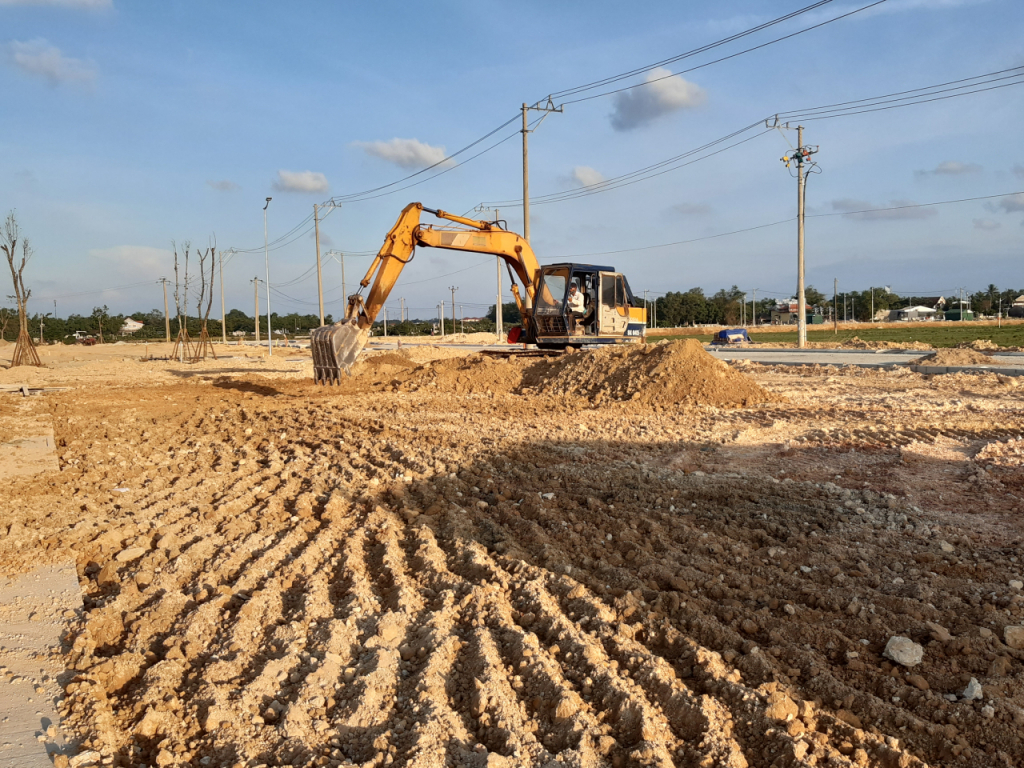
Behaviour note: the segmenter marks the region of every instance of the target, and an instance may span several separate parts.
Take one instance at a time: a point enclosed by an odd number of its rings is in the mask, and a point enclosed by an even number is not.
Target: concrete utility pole
[[[833,314],[834,335],[837,335],[838,331],[838,323],[837,300],[837,289],[838,283],[837,278],[834,278],[834,285]]]
[[[224,254],[221,250],[219,263],[220,285],[222,316],[222,342],[226,344],[226,323],[225,300],[223,274],[223,266]]]
[[[462,304],[459,305],[460,323],[460,331],[463,335],[465,333],[464,328],[464,309]]]
[[[782,158],[788,169],[793,162],[797,164],[798,198],[798,242],[797,247],[798,255],[797,278],[798,328],[798,348],[806,348],[807,340],[804,249],[805,207],[805,193],[807,177],[816,164],[810,158],[818,151],[817,147],[808,147],[803,144],[803,126],[797,126],[798,146]],[[789,124],[779,125],[777,118],[774,126],[766,124],[769,128],[773,127],[789,129]],[[805,162],[810,168],[805,171]]]
[[[403,323],[405,322],[405,300],[403,296],[400,300],[400,322]]]
[[[440,328],[440,334],[443,338],[445,334],[444,327],[444,301],[442,300],[439,306]]]
[[[384,337],[387,337],[387,308],[383,306],[383,333]]]
[[[329,257],[337,257],[341,267],[342,286],[343,316],[348,303],[348,299],[345,272],[344,255],[341,251],[331,250],[325,254]]]
[[[320,246],[318,210],[318,205],[314,203],[313,207],[314,211],[315,233],[316,261],[318,287],[319,315],[320,327],[325,325],[324,317],[323,294]]]
[[[497,291],[496,314],[496,335],[499,343],[503,336],[502,296],[501,258],[496,258],[497,268]]]
[[[803,163],[799,161],[797,170],[798,188],[798,321],[798,348],[805,348],[807,341],[806,314],[805,280],[804,245],[805,181]],[[803,147],[802,135],[803,127],[798,125],[798,147]]]
[[[456,326],[455,297],[455,293],[458,289],[458,287],[450,286],[450,288],[452,299],[452,304],[451,308],[452,314],[452,332],[454,335]]]
[[[754,289],[752,293],[752,313],[751,311],[752,319],[752,324],[755,328],[757,326],[756,305],[756,289]]]
[[[269,255],[267,235],[267,208],[273,198],[267,196],[265,205],[263,209],[264,217],[265,243],[266,279],[266,292],[268,312],[268,329],[267,333],[268,347],[268,355],[272,355],[272,333],[271,312],[270,289],[269,260]]]
[[[259,326],[259,317],[258,288],[259,278],[255,276],[252,281],[254,285],[254,298],[255,312],[254,316],[255,320],[255,340],[258,345],[260,339],[259,335],[260,331]]]
[[[523,152],[523,206],[524,222],[523,237],[528,243],[530,239],[529,206],[529,181],[528,158],[528,135],[531,131],[528,127],[527,113],[530,109],[547,113],[564,111],[562,107],[555,108],[550,98],[544,106],[539,103],[529,107],[526,103],[522,103],[522,120]]]
[[[167,283],[169,282],[167,278],[161,278],[160,281],[163,285],[163,295],[165,310],[165,341],[170,344],[170,332],[169,313],[167,293]]]

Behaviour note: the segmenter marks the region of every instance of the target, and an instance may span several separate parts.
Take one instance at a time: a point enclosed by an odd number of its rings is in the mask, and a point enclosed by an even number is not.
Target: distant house
[[[132,334],[136,331],[142,328],[144,324],[129,317],[125,319],[119,333],[123,336]]]
[[[1014,299],[1012,307],[1024,307],[1024,294]]]
[[[896,320],[901,321],[911,321],[934,320],[939,313],[937,310],[927,306],[921,305],[918,306],[908,307],[896,310]]]

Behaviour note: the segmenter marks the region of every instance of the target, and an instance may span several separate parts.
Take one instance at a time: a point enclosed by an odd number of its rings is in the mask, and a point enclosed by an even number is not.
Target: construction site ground
[[[0,385],[29,385],[42,393],[0,392],[0,424],[6,445],[52,434],[57,470],[42,457],[37,472],[8,473],[0,453],[0,578],[11,579],[68,566],[78,574],[83,607],[0,605],[0,622],[60,621],[62,644],[36,656],[38,677],[3,659],[19,649],[0,646],[0,696],[20,685],[55,704],[61,722],[38,740],[69,744],[53,760],[71,766],[699,766],[1019,766],[1024,755],[1024,564],[1024,379],[992,372],[922,375],[913,371],[727,364],[681,342],[547,359],[495,359],[430,345],[368,354],[340,387],[315,388],[308,351],[216,346],[221,358],[193,364],[143,357],[141,346],[44,348],[42,369],[1,369]],[[911,658],[895,653],[885,651],[893,637],[907,638]],[[165,345],[149,345],[148,357],[167,355]]]

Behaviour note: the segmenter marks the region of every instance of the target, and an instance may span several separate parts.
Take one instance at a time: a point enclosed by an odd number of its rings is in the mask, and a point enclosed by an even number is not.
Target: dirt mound
[[[410,359],[408,355],[401,352],[386,352],[366,358],[363,362],[369,367],[374,368],[385,366],[395,366],[403,368],[413,368],[417,367],[417,363]]]
[[[867,349],[871,350],[888,349],[899,349],[920,350],[925,351],[934,349],[931,345],[920,342],[865,341],[856,336],[844,341],[837,344],[820,343],[814,344],[829,347],[835,347],[847,349]]]
[[[944,366],[969,366],[973,365],[986,366],[998,366],[1003,364],[994,360],[991,356],[972,349],[962,348],[943,348],[932,354],[916,359],[914,363],[925,365]]]
[[[628,400],[650,405],[670,406],[680,404],[691,405],[732,406],[754,405],[771,401],[773,397],[747,376],[707,353],[697,340],[685,340],[646,346],[624,347],[574,354],[557,363],[543,381],[531,382],[528,376],[525,384],[534,386],[544,393],[581,396],[597,403],[613,400]]]

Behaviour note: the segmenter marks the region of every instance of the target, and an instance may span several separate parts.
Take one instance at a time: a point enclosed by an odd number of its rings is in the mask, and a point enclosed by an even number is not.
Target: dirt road
[[[85,614],[70,627],[64,728],[114,765],[733,766],[1010,766],[1024,763],[1024,652],[1012,627],[1024,624],[1020,558],[1024,516],[1024,398],[1015,380],[992,373],[925,378],[915,373],[745,367],[743,400],[676,406],[645,394],[634,374],[617,378],[617,396],[601,396],[592,383],[604,363],[451,359],[431,364],[392,354],[365,363],[339,390],[312,387],[306,358],[191,368],[125,359],[114,374],[87,368],[89,386],[3,403],[3,418],[53,426],[61,471],[0,480],[0,567],[8,574],[73,559],[85,594]],[[885,658],[885,646],[897,635],[921,646],[923,659],[909,668]],[[75,386],[75,370],[58,367],[32,375]],[[648,357],[644,374],[656,383],[673,360]],[[722,383],[717,392],[743,374],[715,362]],[[980,698],[963,699],[972,677],[981,685]]]

